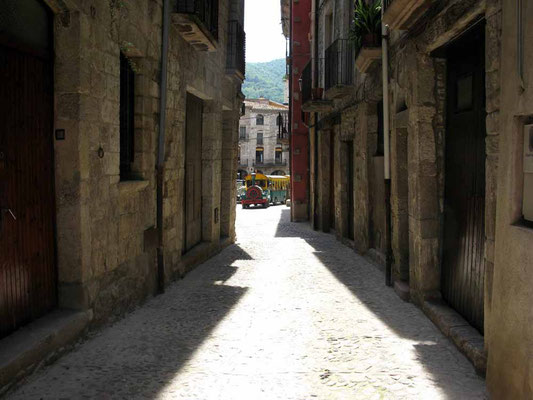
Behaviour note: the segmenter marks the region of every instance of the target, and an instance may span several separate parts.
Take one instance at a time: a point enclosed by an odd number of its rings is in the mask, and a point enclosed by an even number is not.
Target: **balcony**
[[[228,22],[228,38],[227,47],[226,70],[226,74],[234,76],[238,78],[242,82],[245,77],[245,54],[246,36],[243,28],[239,21],[233,20]]]
[[[218,36],[218,0],[177,0],[176,5],[175,12],[172,17],[172,21],[176,26],[181,36],[198,51],[216,51]]]
[[[337,39],[325,51],[325,93],[327,99],[335,99],[345,97],[351,92],[353,83],[354,71],[355,46],[352,42],[346,39]]]
[[[302,111],[307,112],[330,112],[333,108],[333,101],[323,99],[323,88],[313,87],[312,70],[312,60],[310,60],[302,72],[301,79]]]
[[[287,115],[283,115],[279,112],[277,119],[278,134],[277,135],[277,144],[288,145],[289,141],[288,122],[288,117]]]
[[[391,29],[404,30],[410,29],[414,24],[427,10],[431,6],[432,0],[384,0],[383,5],[384,8],[383,23],[388,24]]]
[[[287,166],[287,160],[268,160],[264,161],[254,160],[253,162],[253,166],[256,167],[262,167],[264,168],[282,166]]]
[[[382,56],[381,43],[381,37],[375,34],[370,34],[361,39],[361,44],[357,50],[356,48],[356,66],[361,73],[366,73],[374,63],[380,60]]]

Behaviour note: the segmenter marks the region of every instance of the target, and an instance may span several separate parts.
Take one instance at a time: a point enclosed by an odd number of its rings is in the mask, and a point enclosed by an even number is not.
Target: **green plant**
[[[372,2],[368,3],[364,0],[355,0],[354,11],[352,25],[350,29],[349,38],[355,43],[357,47],[361,47],[364,43],[363,43],[365,36],[370,35],[380,38],[381,32],[381,12],[382,4],[381,0],[375,0]]]

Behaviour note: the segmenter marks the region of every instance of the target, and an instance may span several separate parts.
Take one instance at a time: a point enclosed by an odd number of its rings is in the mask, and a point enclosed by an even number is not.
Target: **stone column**
[[[206,101],[204,104],[202,136],[202,240],[217,245],[220,235],[220,220],[215,223],[215,212],[220,216],[221,171],[221,144],[223,128],[222,125],[222,112],[219,104],[214,101]]]

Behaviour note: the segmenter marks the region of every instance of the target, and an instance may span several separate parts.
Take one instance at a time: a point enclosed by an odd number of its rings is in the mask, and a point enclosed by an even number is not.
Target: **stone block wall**
[[[97,322],[122,313],[157,291],[156,245],[146,237],[156,228],[156,164],[160,106],[162,0],[131,0],[122,2],[103,0],[46,0],[54,13],[56,129],[66,129],[66,140],[55,142],[57,214],[58,281],[60,307],[93,310]],[[239,96],[241,81],[225,73],[227,26],[230,10],[230,0],[220,1],[218,49],[210,54],[195,51],[180,35],[176,26],[171,23],[165,137],[163,203],[163,243],[167,282],[185,273],[183,246],[183,216],[185,108],[186,93],[190,92],[204,100],[202,164],[203,172],[203,222],[202,239],[207,245],[206,257],[218,250],[221,235],[234,239],[234,187],[222,175],[233,176],[236,169],[236,151],[223,153],[223,148],[233,148],[237,134],[236,125],[242,100]],[[121,180],[119,172],[120,146],[119,142],[120,52],[127,57],[135,73],[134,138],[135,155],[132,170],[135,180]],[[223,129],[223,105],[225,118],[232,122]]]

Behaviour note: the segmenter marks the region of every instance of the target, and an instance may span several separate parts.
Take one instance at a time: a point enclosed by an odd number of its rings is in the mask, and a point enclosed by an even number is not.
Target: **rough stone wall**
[[[469,0],[464,2],[448,1],[433,8],[423,22],[407,34],[392,33],[391,55],[391,141],[393,152],[401,142],[407,127],[407,149],[409,236],[409,254],[405,253],[405,240],[401,242],[399,233],[406,230],[404,213],[405,195],[398,189],[405,186],[395,168],[405,170],[397,154],[391,154],[392,170],[392,218],[393,250],[395,257],[395,275],[405,280],[406,257],[409,261],[411,294],[415,301],[422,302],[425,298],[439,296],[440,286],[440,254],[444,192],[444,146],[445,138],[446,60],[431,57],[430,52],[439,48],[458,35],[477,18],[486,17],[486,69],[487,137],[486,240],[487,281],[491,281],[493,237],[495,214],[495,179],[497,168],[497,140],[499,97],[499,64],[500,60],[499,39],[501,28],[498,1],[489,2]],[[395,116],[404,109],[408,116],[407,124]]]
[[[237,174],[237,164],[235,160],[237,156],[238,148],[238,134],[239,122],[234,112],[228,111],[223,112],[223,129],[222,152],[222,168],[221,191],[220,228],[222,237],[228,237],[232,240],[235,240],[236,199],[236,190],[235,178]]]
[[[56,17],[55,39],[56,45],[56,128],[65,128],[68,136],[64,142],[56,142],[56,158],[58,210],[58,237],[60,306],[93,309],[96,319],[123,311],[155,290],[155,254],[153,250],[143,251],[143,232],[155,224],[155,176],[153,170],[154,161],[155,125],[154,116],[159,96],[157,78],[160,60],[160,35],[153,35],[161,28],[161,2],[132,1],[120,9],[110,9],[109,1],[96,1],[89,2],[68,2],[69,8]],[[141,181],[121,183],[119,175],[119,95],[120,50],[135,64],[135,127],[135,161],[132,168]],[[74,262],[80,262],[77,267],[71,268]]]
[[[61,307],[93,310],[97,321],[122,313],[156,291],[155,244],[145,240],[145,232],[156,226],[156,179],[155,175],[159,114],[159,96],[162,7],[162,0],[134,0],[116,3],[124,6],[111,8],[108,0],[83,1],[79,0],[49,1],[55,13],[55,91],[56,105],[55,128],[66,130],[66,140],[55,143],[59,301]],[[208,243],[206,257],[216,251],[219,245],[222,198],[226,207],[235,208],[222,191],[222,103],[234,120],[238,119],[240,83],[225,74],[226,27],[230,1],[220,1],[218,51],[211,53],[199,53],[183,40],[175,25],[171,25],[168,82],[168,99],[165,153],[163,223],[164,233],[163,240],[167,280],[186,271],[182,254],[184,166],[185,99],[187,90],[204,100],[202,165],[203,169],[203,240]],[[128,57],[135,71],[135,160],[132,168],[137,181],[121,181],[119,174],[119,80],[121,51]],[[225,234],[233,239],[233,209],[224,212]],[[229,173],[236,168],[236,151],[224,155],[224,167]]]
[[[524,125],[533,124],[533,52],[530,44],[526,44],[533,33],[533,9],[530,2],[522,2],[523,22],[522,33],[525,41],[523,47],[524,80],[520,79],[517,68],[519,62],[517,40],[518,6],[520,2],[504,0],[500,11],[500,1],[490,1],[487,6],[487,66],[487,195],[490,187],[494,192],[487,198],[486,219],[487,244],[486,248],[487,272],[485,306],[489,311],[485,324],[485,339],[488,346],[487,383],[493,399],[508,398],[533,398],[533,297],[532,293],[533,233],[531,226],[524,221],[522,212],[524,183],[523,165]],[[497,207],[495,224],[488,221],[494,212],[493,204]],[[501,59],[493,58],[500,51]],[[491,238],[495,238],[494,246]]]

